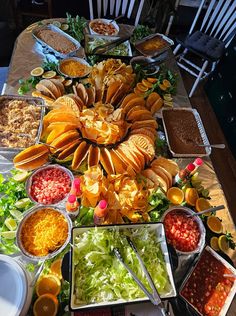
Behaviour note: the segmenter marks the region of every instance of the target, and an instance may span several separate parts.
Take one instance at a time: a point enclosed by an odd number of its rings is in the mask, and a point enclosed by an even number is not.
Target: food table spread
[[[5,87],[4,94],[17,94],[18,86],[18,80],[21,78],[26,78],[32,69],[42,64],[44,57],[44,52],[41,47],[32,36],[32,30],[38,25],[32,25],[20,34],[15,45],[14,51],[11,62],[9,76]],[[211,205],[223,205],[227,206],[225,199],[210,159],[204,157],[204,163],[199,170],[199,177],[201,178],[203,187],[210,191]],[[167,65],[174,73],[178,73],[178,79],[177,92],[174,96],[173,103],[174,107],[179,107],[190,108],[191,105],[185,91],[182,80],[175,62],[173,59],[167,61]],[[230,215],[226,207],[226,209],[217,213],[217,215],[222,219],[224,226],[224,231],[234,232],[234,225]],[[180,168],[183,168],[190,163],[194,159],[186,158],[178,158],[176,161]],[[1,161],[1,170],[4,175],[4,170],[9,170],[11,164],[7,161],[3,159]],[[120,34],[133,31],[131,27],[120,25]],[[176,278],[182,278],[181,270],[186,262],[183,260],[176,273]],[[228,253],[235,265],[236,260],[235,253],[229,249]],[[227,315],[234,315],[234,310],[235,300],[229,310]],[[81,47],[76,55],[79,57],[84,57],[84,51]],[[171,55],[170,50],[167,54]],[[48,21],[43,22],[47,23]]]

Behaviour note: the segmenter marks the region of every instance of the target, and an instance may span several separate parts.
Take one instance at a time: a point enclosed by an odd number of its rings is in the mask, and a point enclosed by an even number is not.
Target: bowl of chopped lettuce
[[[152,278],[161,298],[168,298],[175,297],[176,293],[168,251],[165,238],[164,228],[162,223],[150,223],[148,224],[124,224],[116,226],[111,225],[96,227],[74,227],[72,230],[72,240],[73,246],[71,252],[71,276],[70,307],[72,311],[105,306],[145,301],[149,301],[147,297],[124,267],[119,261],[114,254],[114,249],[118,249],[125,261],[136,274],[141,281],[149,288],[148,282],[144,275],[135,252],[129,245],[126,237],[129,237],[135,245],[146,267]]]

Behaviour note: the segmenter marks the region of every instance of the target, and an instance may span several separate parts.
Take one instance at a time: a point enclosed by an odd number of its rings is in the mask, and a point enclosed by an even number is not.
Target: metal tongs
[[[113,48],[117,47],[117,46],[126,41],[129,40],[130,36],[129,34],[129,36],[121,37],[109,43],[103,45],[97,46],[97,47],[93,49],[92,54],[103,54],[112,49]]]
[[[160,311],[163,316],[169,316],[170,314],[166,309],[162,301],[153,281],[144,263],[131,239],[127,236],[126,237],[126,238],[129,244],[135,253],[141,266],[144,273],[153,292],[154,293],[150,293],[145,286],[140,280],[130,267],[125,263],[118,248],[114,248],[114,253],[117,258],[131,275],[135,281],[147,296],[154,305],[158,307]]]

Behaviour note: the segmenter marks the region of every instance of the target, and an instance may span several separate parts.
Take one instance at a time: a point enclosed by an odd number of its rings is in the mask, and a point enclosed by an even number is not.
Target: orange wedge
[[[33,312],[34,316],[56,316],[58,308],[58,302],[57,297],[51,294],[45,294],[39,297],[38,297],[34,304],[33,308]]]
[[[49,294],[47,293],[57,296],[59,293],[61,288],[61,284],[60,279],[56,276],[52,274],[48,274],[41,277],[36,284],[36,288],[35,289],[37,295],[40,296],[44,294]]]
[[[206,199],[201,197],[202,198],[198,198],[196,201],[196,203],[195,207],[198,212],[199,212],[209,209],[211,206],[210,202],[208,202],[210,201]],[[206,216],[210,216],[211,213],[209,212],[210,213],[205,213]]]
[[[51,265],[50,268],[50,272],[54,275],[55,275],[60,279],[62,279],[62,274],[61,269],[62,263],[62,259],[58,258],[60,259],[55,260]]]
[[[184,200],[184,193],[180,188],[176,187],[171,187],[167,192],[167,198],[169,199],[171,203],[177,205],[181,204]]]
[[[197,199],[199,198],[197,190],[194,188],[187,188],[185,194],[185,199],[188,204],[192,206],[195,206]]]

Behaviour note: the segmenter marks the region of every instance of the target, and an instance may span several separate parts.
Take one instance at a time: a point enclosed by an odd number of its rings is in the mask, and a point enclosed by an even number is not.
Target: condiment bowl
[[[26,191],[28,196],[32,202],[37,203],[43,205],[54,205],[54,206],[62,204],[65,202],[69,193],[69,190],[64,196],[61,200],[59,200],[55,203],[44,203],[40,202],[36,199],[35,198],[32,193],[32,189],[33,181],[35,180],[35,176],[36,176],[40,173],[49,169],[56,169],[61,171],[67,175],[70,179],[70,188],[74,177],[71,171],[66,168],[56,164],[52,165],[49,164],[49,165],[41,167],[35,170],[26,181]]]
[[[38,260],[36,261],[49,259],[54,257],[62,251],[66,246],[69,243],[71,236],[72,223],[68,215],[63,211],[52,206],[34,206],[26,212],[18,227],[16,235],[16,239],[17,245],[23,254],[25,256],[29,259],[34,260]],[[53,252],[49,252],[46,256],[37,256],[32,254],[28,251],[25,248],[22,242],[22,230],[27,221],[31,216],[35,214],[41,210],[46,210],[48,209],[52,210],[63,216],[63,220],[67,223],[68,231],[66,238],[63,244],[55,250]],[[43,229],[47,230],[48,228],[47,227],[43,227]],[[33,239],[32,242],[33,244]]]
[[[118,24],[114,21],[107,19],[100,18],[98,19],[94,19],[89,22],[89,29],[91,34],[105,35],[112,36],[116,36],[119,32],[119,28]],[[101,27],[101,31],[96,31],[96,27],[100,24],[101,26],[104,25],[104,31]],[[109,26],[113,32],[111,33],[109,32]],[[108,29],[106,32],[107,27]]]
[[[87,61],[85,59],[76,57],[69,57],[71,58],[67,58],[63,59],[59,62],[58,69],[61,75],[74,79],[75,78],[82,78],[87,76],[91,71],[91,67]],[[73,69],[69,69],[75,73],[71,73],[68,68],[72,67],[71,68]],[[77,68],[78,71],[76,75],[75,67],[77,67]]]
[[[172,207],[171,207],[163,214],[162,221],[164,225],[165,229],[166,236],[168,243],[168,230],[165,224],[165,220],[167,215],[173,213],[173,215],[177,213],[178,214],[185,216],[188,221],[194,221],[197,225],[200,235],[199,240],[196,246],[193,250],[189,251],[187,251],[179,250],[177,245],[170,242],[170,243],[175,249],[178,255],[190,255],[194,254],[199,253],[203,250],[205,243],[205,239],[206,233],[205,228],[202,221],[199,217],[196,216],[192,217],[187,217],[187,215],[191,215],[195,214],[195,212],[189,208],[181,206],[182,205],[177,205]],[[188,235],[191,235],[191,231],[190,234]]]

